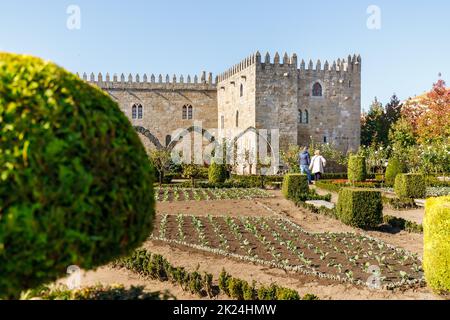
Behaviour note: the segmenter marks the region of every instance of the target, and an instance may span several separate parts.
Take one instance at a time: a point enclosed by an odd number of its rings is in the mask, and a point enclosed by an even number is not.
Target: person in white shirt
[[[315,177],[315,182],[319,181],[321,177],[324,172],[324,169],[326,165],[326,159],[321,155],[319,150],[315,150],[315,155],[311,160],[310,169],[312,173]]]

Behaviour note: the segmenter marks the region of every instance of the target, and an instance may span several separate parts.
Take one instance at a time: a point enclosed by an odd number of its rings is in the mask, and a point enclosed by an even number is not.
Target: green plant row
[[[301,299],[297,291],[287,288],[281,287],[275,284],[271,284],[270,286],[261,286],[256,289],[256,283],[249,284],[247,281],[232,277],[223,269],[219,277],[219,287],[221,291],[231,298],[238,300],[310,300],[319,300],[319,298],[312,294],[307,294]]]
[[[398,197],[393,198],[382,196],[382,198],[383,204],[395,210],[404,210],[415,209],[419,207],[415,203],[414,199],[408,198],[401,198],[403,199],[397,198]]]
[[[423,228],[422,224],[417,224],[416,222],[405,220],[405,219],[392,216],[386,214],[383,218],[383,222],[395,228],[409,232],[414,233],[423,233]]]
[[[128,290],[122,285],[115,285],[109,286],[97,285],[78,289],[71,290],[64,286],[58,286],[54,287],[46,286],[27,292],[21,297],[21,300],[39,299],[44,300],[106,300],[110,301],[125,300],[172,300],[176,298],[167,292],[153,292],[149,293],[144,291],[144,287],[140,286],[131,286]]]
[[[190,272],[181,267],[175,267],[168,262],[164,257],[158,254],[153,254],[143,249],[138,249],[131,256],[117,260],[114,264],[115,267],[123,267],[147,277],[163,281],[168,281],[180,285],[183,290],[197,295],[201,298],[208,296],[212,298],[216,296],[221,292],[231,298],[241,300],[267,300],[266,298],[273,300],[300,300],[300,296],[296,291],[274,285],[267,287],[262,286],[257,288],[254,283],[250,284],[243,280],[231,277],[224,269],[219,277],[219,292],[213,284],[213,275],[205,272],[202,274],[198,272],[199,266],[195,272]],[[318,300],[314,295],[306,295],[304,300]]]
[[[332,192],[334,192],[338,193],[342,188],[346,187],[367,188],[380,188],[382,183],[378,182],[371,182],[373,181],[365,182],[356,182],[352,184],[350,183],[339,182],[335,182],[330,180],[324,180],[316,182],[315,186],[322,189]]]

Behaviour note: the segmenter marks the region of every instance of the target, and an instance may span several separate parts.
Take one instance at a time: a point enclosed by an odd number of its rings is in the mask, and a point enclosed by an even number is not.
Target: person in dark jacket
[[[304,147],[302,152],[299,155],[299,163],[300,169],[302,174],[306,174],[308,179],[308,183],[311,185],[312,183],[311,172],[309,168],[311,163],[311,160],[309,152],[307,147]]]

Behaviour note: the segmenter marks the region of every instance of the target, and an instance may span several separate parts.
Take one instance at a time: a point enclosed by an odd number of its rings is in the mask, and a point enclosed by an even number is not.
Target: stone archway
[[[158,149],[162,149],[164,148],[158,139],[147,129],[143,127],[139,126],[134,126],[135,131],[144,136]]]

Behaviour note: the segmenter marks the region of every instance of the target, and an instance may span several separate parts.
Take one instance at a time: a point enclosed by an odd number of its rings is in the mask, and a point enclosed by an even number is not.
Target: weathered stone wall
[[[354,56],[353,59],[349,57],[347,61],[339,60],[330,66],[327,61],[322,69],[320,61],[314,66],[311,61],[306,69],[305,62],[302,62],[299,71],[299,87],[298,95],[299,103],[298,108],[304,115],[307,110],[309,117],[308,123],[299,123],[298,140],[299,145],[308,145],[312,139],[317,143],[332,143],[344,152],[352,150],[357,150],[360,144],[361,86],[361,59]],[[322,96],[316,97],[312,96],[313,85],[318,82],[322,87]]]
[[[293,55],[290,59],[286,54],[281,62],[277,52],[272,63],[268,54],[264,57],[264,63],[258,63],[257,67],[256,102],[256,128],[261,129],[272,130],[279,129],[279,146],[281,150],[286,150],[288,146],[297,144],[298,134],[298,123],[296,118],[298,102],[297,56]]]
[[[119,103],[121,109],[127,116],[130,120],[133,126],[145,128],[147,130],[146,134],[151,134],[156,138],[161,146],[165,147],[168,136],[175,140],[176,131],[182,129],[188,129],[199,125],[208,130],[217,128],[217,93],[216,84],[212,82],[212,75],[207,81],[205,74],[199,83],[196,77],[194,82],[186,83],[181,79],[172,78],[169,82],[158,82],[152,77],[153,81],[147,82],[138,82],[138,79],[131,79],[127,82],[115,81],[95,81],[93,82],[108,93],[113,99]],[[143,119],[132,119],[132,106],[135,104],[141,104],[143,108]],[[183,106],[190,105],[193,107],[193,119],[183,119]],[[154,143],[140,132],[140,136],[146,148],[150,149],[155,147]]]

